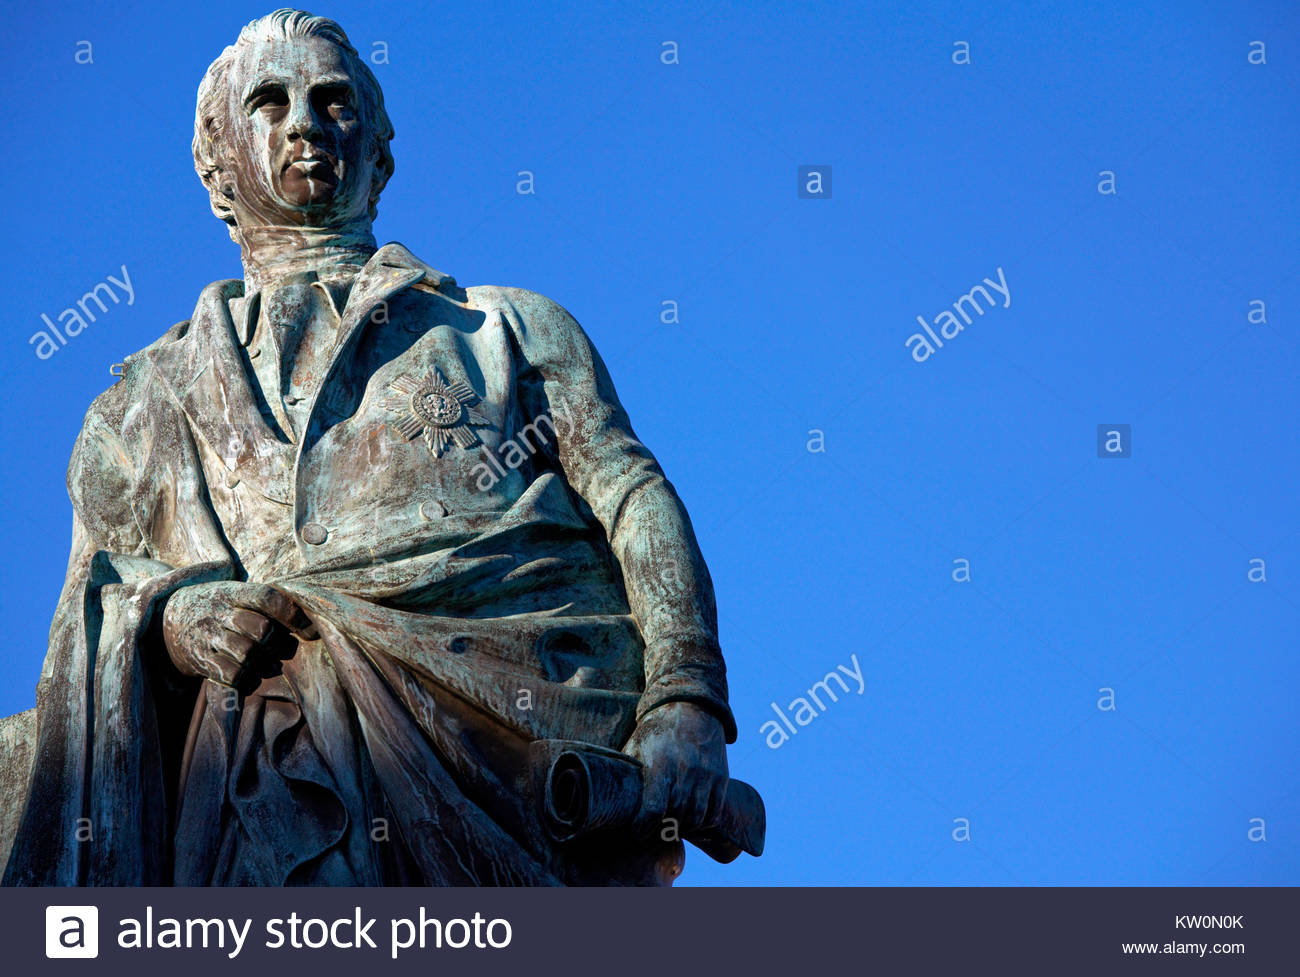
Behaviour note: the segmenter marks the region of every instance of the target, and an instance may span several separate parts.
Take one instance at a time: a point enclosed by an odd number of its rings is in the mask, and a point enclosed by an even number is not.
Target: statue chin
[[[246,173],[235,189],[234,202],[238,222],[243,226],[342,227],[368,214],[365,203],[350,207],[345,193],[340,193],[340,182],[333,172],[318,167],[310,179],[293,168],[279,178],[266,174],[255,176]]]
[[[245,211],[253,219],[240,224],[312,228],[341,228],[349,224],[350,218],[340,214],[341,202],[334,187],[325,188],[319,186],[291,191],[287,188],[277,190],[267,194],[267,198],[256,207],[245,207]]]

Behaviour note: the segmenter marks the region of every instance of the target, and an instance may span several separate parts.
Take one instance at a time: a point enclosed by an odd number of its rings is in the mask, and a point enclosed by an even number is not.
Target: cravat
[[[337,339],[338,320],[331,302],[316,282],[314,272],[296,273],[276,283],[265,292],[262,303],[263,322],[269,329],[274,351],[278,386],[273,395],[281,399],[296,436],[300,436],[306,419],[305,414],[313,396],[323,379]],[[264,391],[270,401],[272,391]]]

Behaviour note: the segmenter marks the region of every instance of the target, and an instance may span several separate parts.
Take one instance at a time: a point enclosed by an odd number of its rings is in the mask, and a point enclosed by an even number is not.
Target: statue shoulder
[[[131,502],[144,461],[141,452],[157,452],[158,446],[152,432],[172,411],[162,384],[154,382],[154,371],[148,354],[163,345],[176,342],[185,335],[189,321],[176,324],[154,342],[124,359],[121,379],[95,397],[88,408],[71,453],[66,478],[69,497],[84,526],[98,545],[129,551],[139,538]]]
[[[74,509],[94,539],[102,541],[113,537],[114,532],[132,524],[133,520],[129,504],[135,481],[135,465],[124,429],[132,401],[133,385],[125,372],[123,378],[96,397],[89,406],[72,450],[66,474],[66,487]]]
[[[581,327],[569,311],[549,297],[523,288],[500,286],[475,286],[465,290],[471,305],[479,310],[490,313],[495,310],[501,311],[507,322],[519,335],[521,342],[555,342],[566,344],[586,337]]]
[[[106,426],[119,432],[129,405],[140,399],[153,374],[150,353],[183,339],[189,330],[190,322],[186,320],[174,325],[152,343],[124,358],[120,377],[117,381],[94,398],[87,411],[83,424],[83,430],[92,423]]]
[[[228,307],[230,300],[244,296],[244,283],[236,278],[212,282],[202,290],[192,318],[177,322],[151,343],[124,358],[119,380],[95,398],[87,412],[82,429],[83,439],[93,426],[121,437],[132,424],[133,415],[137,427],[141,422],[141,415],[156,418],[162,405],[170,400],[166,384],[157,382],[156,361],[184,361],[203,352],[193,348],[196,338],[194,331],[218,307]]]

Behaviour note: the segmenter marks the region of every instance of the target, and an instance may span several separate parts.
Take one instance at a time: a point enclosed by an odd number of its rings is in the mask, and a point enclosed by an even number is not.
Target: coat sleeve
[[[50,629],[48,649],[37,689],[36,747],[27,800],[3,881],[8,885],[155,884],[164,881],[170,823],[168,791],[193,699],[194,687],[171,667],[156,626],[160,606],[177,587],[232,576],[228,559],[195,560],[195,543],[209,538],[204,516],[173,507],[189,492],[183,479],[153,503],[140,505],[159,494],[141,474],[137,446],[123,428],[132,407],[142,406],[159,422],[166,414],[126,380],[99,397],[88,411],[68,468],[68,488],[73,507],[72,547],[63,589]],[[141,527],[140,513],[169,513],[179,536],[151,539]],[[187,463],[177,454],[171,464],[179,472]]]
[[[502,288],[500,307],[524,360],[518,373],[520,406],[531,421],[549,413],[556,435],[555,457],[573,491],[580,495],[603,527],[622,572],[629,604],[645,643],[645,687],[637,711],[638,719],[657,706],[674,701],[692,701],[712,711],[724,724],[728,743],[736,741],[736,726],[728,704],[725,668],[717,636],[717,616],[712,583],[684,506],[651,452],[637,439],[600,356],[578,323],[559,305],[533,292]]]

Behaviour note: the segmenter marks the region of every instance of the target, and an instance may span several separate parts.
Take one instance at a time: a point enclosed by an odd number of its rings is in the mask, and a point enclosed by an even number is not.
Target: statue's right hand
[[[183,674],[206,678],[227,686],[235,686],[256,650],[263,648],[277,631],[276,622],[300,637],[311,638],[316,636],[306,616],[287,596],[264,584],[246,582],[218,581],[184,587],[172,594],[166,602],[163,618],[163,636],[170,658]]]

